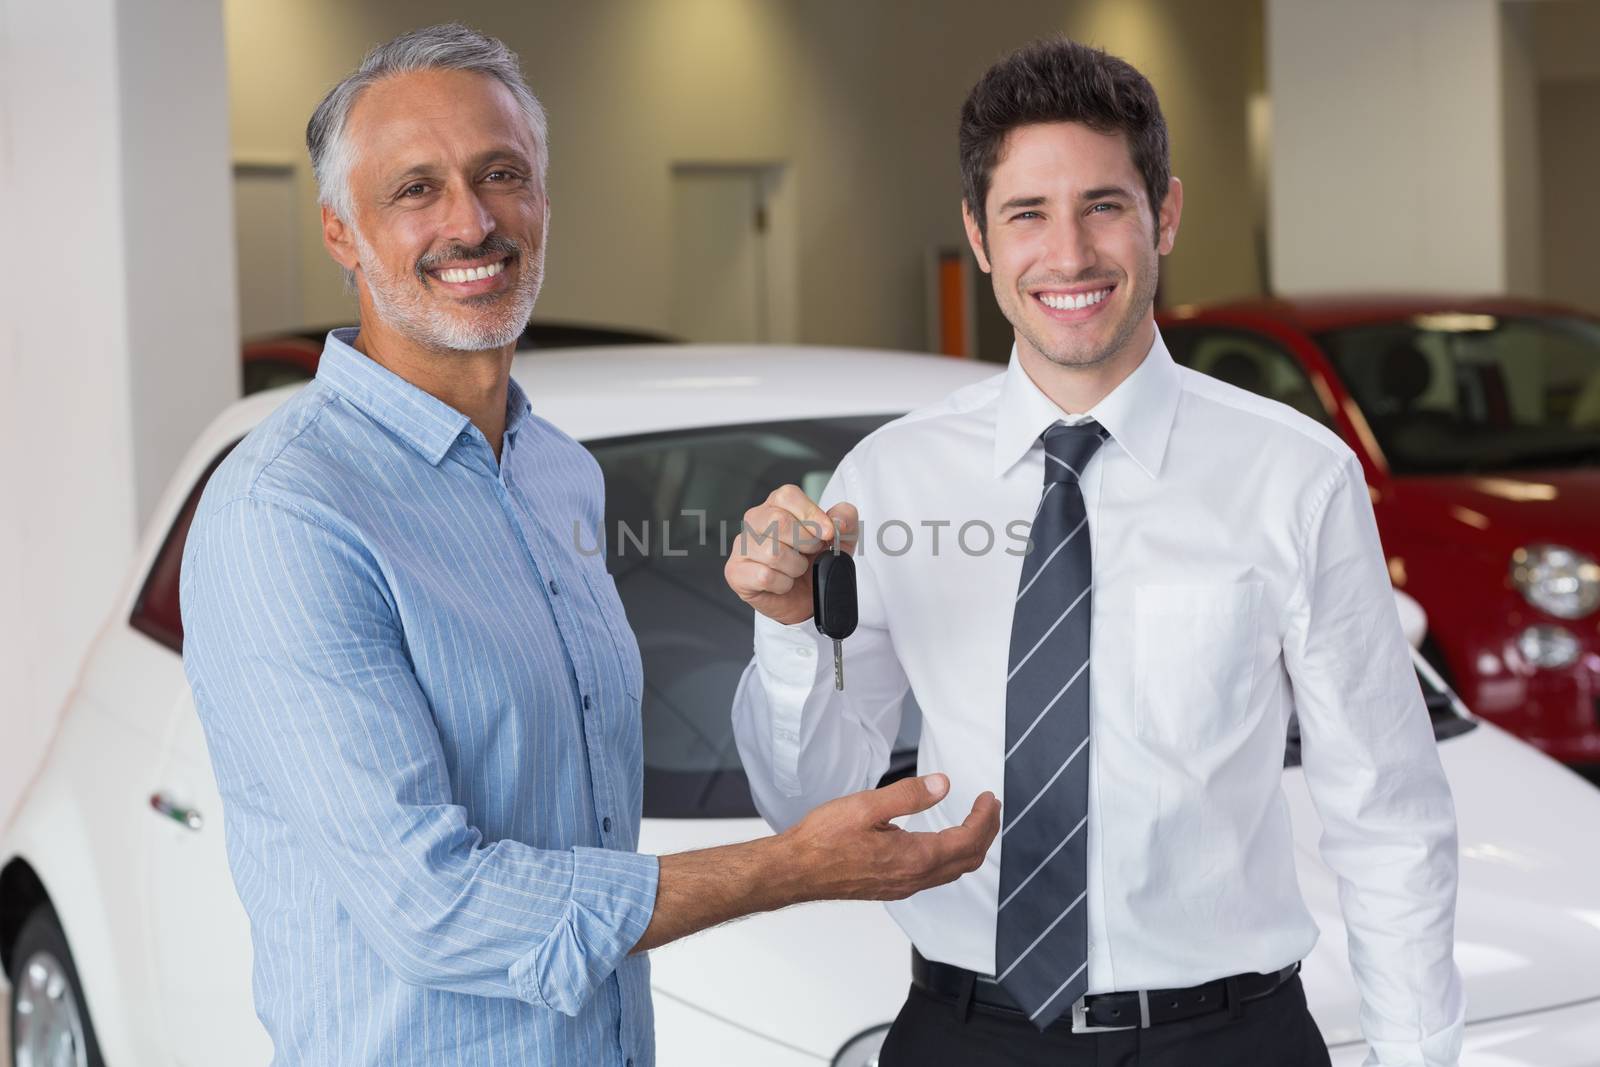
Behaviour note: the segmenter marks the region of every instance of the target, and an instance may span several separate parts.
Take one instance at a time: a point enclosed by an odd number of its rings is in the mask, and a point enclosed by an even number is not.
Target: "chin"
[[[1049,351],[1041,349],[1041,354],[1050,362],[1061,367],[1082,368],[1095,366],[1105,363],[1113,357],[1111,352],[1100,350],[1087,354],[1076,351]]]

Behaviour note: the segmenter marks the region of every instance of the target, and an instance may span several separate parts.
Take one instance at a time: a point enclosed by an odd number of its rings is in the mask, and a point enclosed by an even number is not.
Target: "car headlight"
[[[833,1059],[831,1067],[877,1067],[880,1051],[892,1024],[886,1023],[867,1030],[847,1041]]]
[[[1600,566],[1593,557],[1565,546],[1550,544],[1535,544],[1518,548],[1511,556],[1511,575],[1514,585],[1531,605],[1559,618],[1576,619],[1587,615],[1600,606]]]
[[[1516,645],[1523,658],[1532,665],[1547,669],[1563,668],[1575,662],[1580,652],[1578,638],[1563,626],[1537,625],[1526,628],[1516,637]]]

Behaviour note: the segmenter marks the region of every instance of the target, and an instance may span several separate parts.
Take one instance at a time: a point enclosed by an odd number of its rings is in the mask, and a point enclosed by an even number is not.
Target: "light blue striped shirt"
[[[628,955],[653,914],[659,862],[636,852],[642,800],[641,660],[615,588],[589,534],[577,545],[572,530],[601,531],[603,486],[598,465],[582,447],[536,415],[512,381],[501,462],[467,417],[350,348],[354,330],[330,334],[316,379],[251,432],[216,471],[203,495],[184,553],[181,584],[185,663],[222,793],[231,870],[253,928],[255,1008],[274,1039],[277,1065],[633,1065],[654,1063],[648,959]]]

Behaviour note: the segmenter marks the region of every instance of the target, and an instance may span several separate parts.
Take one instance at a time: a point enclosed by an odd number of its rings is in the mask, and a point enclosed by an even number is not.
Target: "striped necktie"
[[[996,931],[996,978],[1041,1031],[1069,1008],[1087,989],[1087,925],[1086,921],[1090,618],[1092,579],[1090,541],[1079,475],[1108,434],[1091,420],[1077,425],[1055,424],[1043,433],[1046,457],[1043,491],[1014,604],[1006,698],[1006,740],[1000,889]]]

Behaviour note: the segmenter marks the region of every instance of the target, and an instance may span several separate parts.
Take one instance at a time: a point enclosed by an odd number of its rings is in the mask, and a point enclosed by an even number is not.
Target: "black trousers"
[[[1301,981],[1297,975],[1271,995],[1243,1004],[1238,1019],[1225,1010],[1195,1018],[1141,1029],[1073,1034],[1062,1023],[1042,1033],[1021,1017],[978,1004],[962,1005],[914,986],[887,1036],[879,1060],[880,1067],[1189,1067],[1323,1067],[1331,1064],[1325,1043],[1307,1008]]]

